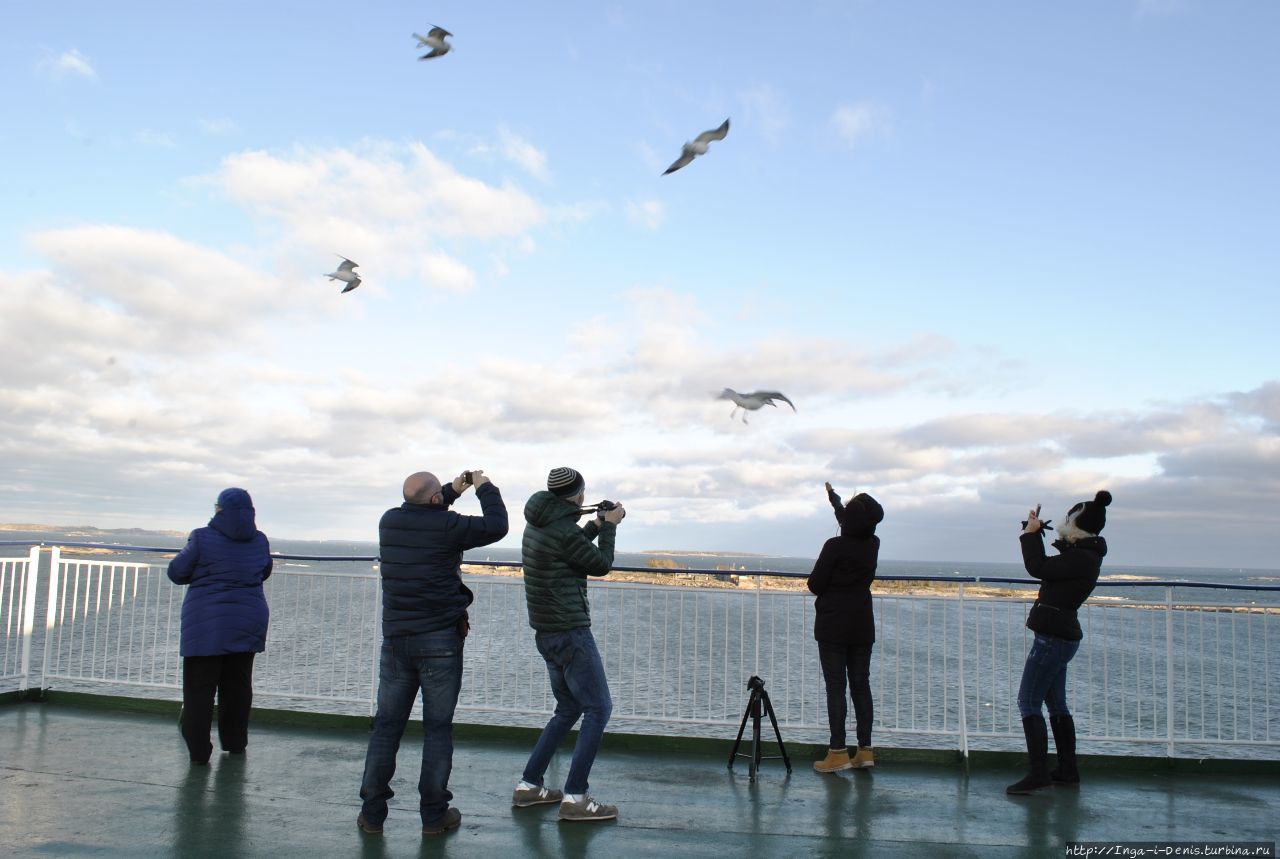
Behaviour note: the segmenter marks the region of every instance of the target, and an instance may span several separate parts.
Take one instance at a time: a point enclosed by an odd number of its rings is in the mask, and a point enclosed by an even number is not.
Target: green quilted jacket
[[[539,491],[528,499],[524,512],[527,524],[523,535],[522,548],[523,575],[530,625],[539,632],[560,632],[591,626],[587,589],[587,576],[605,576],[613,565],[616,525],[593,520],[582,527],[577,526],[577,507],[547,491]],[[598,536],[599,547],[591,542]]]

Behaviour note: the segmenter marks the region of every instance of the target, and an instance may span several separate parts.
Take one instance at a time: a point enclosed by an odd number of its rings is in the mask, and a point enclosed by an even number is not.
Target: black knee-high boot
[[[1030,794],[1053,786],[1048,773],[1048,731],[1044,716],[1037,714],[1023,718],[1023,726],[1030,762],[1030,773],[1019,781],[1007,787],[1006,793],[1018,795]]]
[[[1057,756],[1057,767],[1050,772],[1050,778],[1055,784],[1068,785],[1078,785],[1080,781],[1076,757],[1076,735],[1073,717],[1068,715],[1051,716],[1050,720]]]

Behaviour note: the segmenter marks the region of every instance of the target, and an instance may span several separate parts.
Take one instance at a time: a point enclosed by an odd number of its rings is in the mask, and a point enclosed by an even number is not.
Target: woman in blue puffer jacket
[[[183,734],[193,764],[207,764],[212,752],[210,733],[215,693],[219,704],[218,731],[222,750],[241,755],[247,746],[247,733],[252,694],[252,667],[255,654],[264,650],[270,612],[261,585],[271,575],[272,565],[267,537],[256,529],[254,507],[247,491],[233,487],[220,492],[210,525],[192,531],[184,549],[168,564],[168,577],[177,584],[189,586],[182,609],[180,654],[183,658]]]

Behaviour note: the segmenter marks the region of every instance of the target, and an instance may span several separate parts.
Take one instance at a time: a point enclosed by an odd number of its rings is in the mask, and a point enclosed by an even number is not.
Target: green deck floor
[[[416,813],[417,737],[406,737],[384,836],[364,836],[354,827],[366,737],[360,730],[255,724],[246,757],[216,756],[209,767],[190,767],[172,717],[52,704],[0,704],[0,852],[24,856],[201,856],[338,857],[349,856],[588,857],[802,857],[1063,856],[1067,841],[1275,839],[1280,819],[1280,781],[1273,771],[1214,775],[1171,771],[1156,763],[1085,772],[1085,787],[1028,798],[1006,798],[1003,787],[1018,776],[1017,765],[964,767],[943,762],[895,761],[887,751],[876,770],[820,776],[811,770],[810,748],[799,749],[789,778],[780,762],[766,762],[756,785],[748,784],[745,760],[731,773],[725,765],[729,742],[699,750],[664,751],[665,744],[606,740],[592,774],[593,794],[620,807],[619,821],[603,824],[559,823],[554,808],[512,809],[509,797],[531,743],[464,735],[457,743],[451,786],[463,818],[460,830],[433,838],[422,837]],[[567,767],[567,751],[553,762],[548,781],[560,785]]]

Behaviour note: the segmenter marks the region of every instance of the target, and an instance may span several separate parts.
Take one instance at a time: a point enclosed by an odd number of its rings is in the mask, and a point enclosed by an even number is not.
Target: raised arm
[[[460,547],[465,550],[491,544],[503,538],[508,533],[509,525],[508,514],[499,489],[485,478],[476,487],[476,493],[482,509],[481,516],[466,516],[460,517],[462,531]]]

